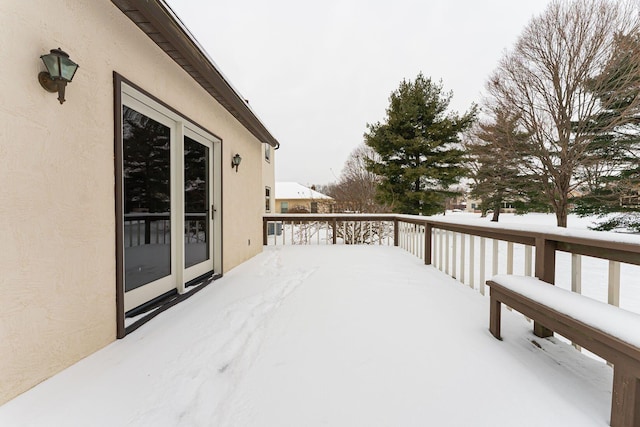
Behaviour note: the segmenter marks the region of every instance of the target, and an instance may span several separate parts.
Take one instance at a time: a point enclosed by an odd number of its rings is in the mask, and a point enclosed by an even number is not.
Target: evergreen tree
[[[601,113],[591,118],[594,137],[585,155],[588,161],[583,173],[584,185],[581,189],[583,194],[575,200],[575,212],[583,216],[596,214],[607,219],[599,223],[594,229],[607,230],[622,227],[640,231],[640,201],[638,196],[640,189],[640,107],[629,107],[640,95],[640,35],[625,35],[619,34],[616,38],[616,48],[603,73],[598,78],[606,83],[600,87],[595,87],[593,93],[604,107]],[[610,125],[613,121],[617,122],[615,126]]]
[[[466,173],[462,163],[464,154],[460,144],[459,134],[471,126],[477,113],[474,105],[469,112],[461,116],[446,112],[453,94],[443,92],[442,83],[434,83],[420,73],[414,81],[403,80],[398,89],[391,94],[385,122],[368,125],[368,130],[365,134],[365,142],[379,154],[379,158],[375,160],[368,160],[367,169],[382,178],[377,187],[377,197],[380,202],[385,203],[396,213],[431,215],[443,211],[446,199],[456,194],[449,189]]]
[[[124,208],[125,213],[137,212],[158,213],[165,213],[170,211],[170,187],[169,178],[170,156],[170,132],[169,128],[130,108],[124,106],[123,113],[123,146]]]
[[[478,123],[474,128],[465,142],[465,146],[470,164],[472,182],[471,187],[471,195],[481,200],[480,208],[485,214],[489,209],[493,211],[492,221],[497,222],[503,203],[508,203],[514,207],[517,213],[525,213],[530,211],[549,210],[541,197],[541,182],[538,176],[527,174],[522,165],[526,160],[518,155],[522,150],[522,146],[527,142],[528,134],[519,129],[518,116],[509,114],[503,109],[497,108],[491,111],[493,118],[488,121]]]

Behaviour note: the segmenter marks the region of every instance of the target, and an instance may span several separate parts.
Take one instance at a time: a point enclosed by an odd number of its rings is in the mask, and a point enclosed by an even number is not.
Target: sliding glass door
[[[211,179],[212,149],[212,143],[194,133],[187,131],[184,137],[183,155],[184,159],[183,165],[184,181],[184,234],[183,238],[184,252],[184,280],[187,282],[211,270],[211,258],[213,250],[212,227],[212,221],[213,215],[211,197],[213,188]]]
[[[172,169],[171,152],[172,140],[175,136],[172,122],[141,105],[132,106],[124,105],[123,110],[123,157],[122,172],[123,180],[124,284],[127,309],[137,306],[175,288],[175,271],[172,260],[175,250],[173,243],[171,213],[172,202],[171,175]]]
[[[185,292],[188,283],[219,268],[221,258],[215,256],[216,230],[220,229],[214,208],[219,198],[219,183],[215,183],[216,169],[213,155],[220,150],[219,141],[156,102],[133,90],[122,94],[122,155],[121,168],[122,207],[121,246],[125,312],[172,291]]]

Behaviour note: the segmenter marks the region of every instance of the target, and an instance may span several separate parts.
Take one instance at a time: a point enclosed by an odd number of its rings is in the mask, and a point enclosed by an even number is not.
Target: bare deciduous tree
[[[377,213],[390,211],[386,205],[376,202],[376,187],[381,178],[366,169],[367,159],[374,160],[379,156],[373,149],[362,143],[352,151],[343,168],[338,182],[325,188],[324,192],[332,197],[336,200],[336,210],[366,213]]]
[[[496,103],[519,115],[521,124],[530,135],[524,166],[542,179],[544,195],[555,210],[558,225],[566,228],[570,195],[579,185],[585,169],[591,167],[594,160],[589,151],[594,138],[593,119],[614,108],[607,103],[619,100],[615,93],[628,94],[629,86],[637,82],[638,70],[636,66],[626,73],[618,73],[615,82],[610,81],[615,53],[625,36],[638,34],[640,27],[638,2],[599,0],[554,1],[542,15],[533,19],[523,32],[513,50],[505,54],[486,86]],[[599,125],[599,132],[611,131],[621,126],[640,106],[640,97],[634,96],[617,116],[608,121],[605,126]],[[597,96],[606,90],[613,96],[607,97]]]

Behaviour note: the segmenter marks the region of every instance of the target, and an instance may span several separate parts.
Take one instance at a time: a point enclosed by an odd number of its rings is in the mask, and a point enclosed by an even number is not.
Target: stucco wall
[[[237,265],[262,251],[262,223],[261,219],[264,212],[264,190],[262,178],[262,146],[253,139],[251,141],[234,134],[232,144],[223,143],[223,157],[222,161],[223,179],[223,203],[224,209],[223,220],[224,236],[223,269],[227,271]],[[237,172],[231,166],[231,159],[236,153],[241,155],[242,161]]]
[[[3,42],[0,59],[4,65],[0,89],[0,290],[0,404],[114,340],[116,332],[115,282],[115,252],[113,70],[119,73],[222,139],[224,271],[261,251],[261,217],[263,209],[262,145],[224,109],[218,104],[108,0],[29,0],[0,2],[0,32]],[[81,66],[68,88],[65,105],[59,105],[55,95],[42,90],[37,80],[37,73],[44,69],[39,56],[58,46],[64,50]],[[243,161],[237,174],[230,168],[231,157],[237,152],[242,155]]]

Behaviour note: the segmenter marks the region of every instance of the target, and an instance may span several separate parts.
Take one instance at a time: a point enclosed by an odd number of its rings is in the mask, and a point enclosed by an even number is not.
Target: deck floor
[[[489,298],[447,276],[398,248],[379,246],[274,246],[233,270],[194,297],[165,312],[123,340],[119,340],[1,407],[0,426],[15,426],[428,426],[608,426],[611,392],[611,368],[574,350],[557,339],[543,340],[531,335],[529,323],[517,313],[503,312],[502,342],[493,338],[488,331]]]

